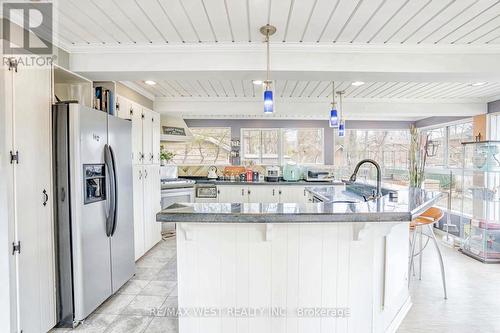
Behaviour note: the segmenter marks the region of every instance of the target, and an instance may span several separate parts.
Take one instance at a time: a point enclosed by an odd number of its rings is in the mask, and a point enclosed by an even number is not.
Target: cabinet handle
[[[148,177],[148,173],[147,170],[144,170],[144,178],[146,179]]]
[[[304,188],[304,196],[306,196],[306,190]]]
[[[143,179],[142,178],[142,172],[143,171],[139,170],[139,180]]]
[[[282,193],[282,191],[280,189],[278,193],[280,196]]]
[[[144,160],[144,154],[142,153],[140,153],[140,158],[138,159],[143,160]]]
[[[244,196],[244,189],[242,189],[241,192],[242,192],[241,195]]]
[[[130,111],[130,115],[133,115],[133,111],[134,111],[132,107],[131,106],[129,113]]]
[[[272,194],[274,197],[275,195],[275,189],[273,189]]]
[[[154,158],[154,154],[152,152],[150,155],[150,159],[152,162]]]
[[[48,195],[46,190],[44,188],[43,193],[42,191],[44,197],[43,206],[46,206],[49,199]]]
[[[248,188],[247,192],[249,196],[251,193],[251,192]]]

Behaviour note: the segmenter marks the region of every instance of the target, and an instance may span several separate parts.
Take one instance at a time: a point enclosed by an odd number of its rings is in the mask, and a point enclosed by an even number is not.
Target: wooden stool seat
[[[444,214],[442,210],[438,208],[434,207],[431,207],[424,212],[415,219],[414,220],[410,222],[410,229],[413,230],[418,226],[420,226],[430,224],[437,222],[443,218]]]

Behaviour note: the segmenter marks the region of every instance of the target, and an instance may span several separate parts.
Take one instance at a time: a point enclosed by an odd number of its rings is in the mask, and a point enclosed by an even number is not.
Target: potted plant
[[[162,150],[160,154],[160,162],[162,166],[163,166],[167,164],[174,158],[175,154],[173,152],[165,151],[167,150]]]
[[[410,129],[411,139],[409,154],[409,168],[410,188],[421,188],[425,177],[425,171],[426,159],[428,155],[428,150],[429,140],[428,135],[424,136],[421,136],[416,127],[412,126]]]

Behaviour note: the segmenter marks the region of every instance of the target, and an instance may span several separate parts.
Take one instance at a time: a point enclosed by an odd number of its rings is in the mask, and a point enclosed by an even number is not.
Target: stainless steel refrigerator
[[[55,208],[56,220],[57,276],[57,296],[58,326],[66,327],[75,325],[84,319],[133,276],[135,272],[132,188],[132,159],[131,122],[78,104],[66,103],[59,103],[53,106],[53,130],[54,176],[56,193]]]

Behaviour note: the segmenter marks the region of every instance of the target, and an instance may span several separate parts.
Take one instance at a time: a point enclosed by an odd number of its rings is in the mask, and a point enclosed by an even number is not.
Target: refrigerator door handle
[[[113,160],[112,152],[110,146],[106,144],[105,147],[105,162],[106,168],[108,171],[109,194],[108,192],[109,207],[106,219],[106,233],[108,237],[112,235],[113,226],[115,218],[116,212],[116,183],[115,170]]]
[[[118,186],[116,176],[116,170],[115,155],[111,146],[109,146],[110,153],[113,170],[113,179],[114,177],[113,187],[112,191],[113,191],[114,202],[113,209],[114,209],[113,214],[113,218],[111,228],[111,236],[113,236],[115,232],[117,223],[118,199],[117,201],[118,195]]]

